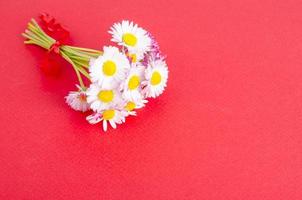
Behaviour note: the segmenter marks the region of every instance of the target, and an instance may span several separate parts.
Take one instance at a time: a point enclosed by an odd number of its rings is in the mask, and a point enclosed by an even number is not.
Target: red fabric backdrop
[[[264,199],[268,200],[287,199],[302,199],[302,16],[302,2],[297,0],[215,0],[176,0],[150,1],[128,0],[117,1],[79,0],[42,0],[2,1],[0,3],[1,28],[0,77],[0,195],[1,199],[29,199],[33,200],[48,199],[166,199],[181,200],[186,199],[233,200]],[[154,34],[168,58],[170,73],[168,88],[162,96],[153,100],[135,117],[128,118],[126,123],[104,134],[100,125],[92,126],[86,123],[84,115],[70,109],[64,102],[64,96],[73,89],[76,78],[70,65],[63,61],[61,75],[57,78],[46,77],[37,66],[45,51],[39,48],[23,45],[23,39],[20,35],[29,19],[45,11],[53,15],[70,30],[74,45],[99,49],[104,45],[110,44],[108,30],[112,23],[125,19],[133,20]]]

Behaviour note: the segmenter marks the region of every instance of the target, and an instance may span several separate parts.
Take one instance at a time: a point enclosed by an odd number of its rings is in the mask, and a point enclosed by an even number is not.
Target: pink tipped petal
[[[115,129],[116,129],[116,125],[114,121],[110,120],[109,121],[110,125]]]
[[[107,129],[107,121],[105,120],[103,120],[103,129],[106,133]]]

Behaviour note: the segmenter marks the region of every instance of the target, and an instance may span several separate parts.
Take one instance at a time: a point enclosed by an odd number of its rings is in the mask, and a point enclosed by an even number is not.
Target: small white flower
[[[119,51],[119,49],[115,47],[110,46],[108,47],[104,47],[103,50],[103,54],[97,58],[92,60],[91,60],[89,69],[90,75],[92,82],[97,82],[100,86],[108,88],[113,88],[117,86],[121,81],[125,79],[126,73],[129,68],[130,68],[130,64],[129,61],[125,55]]]
[[[139,109],[145,106],[145,105],[148,101],[144,99],[138,99],[135,101],[125,101],[124,104],[124,108],[128,113],[130,115],[136,116],[136,112],[133,110],[138,109]]]
[[[134,101],[134,100],[143,98],[142,97],[141,92],[141,84],[144,79],[144,67],[142,66],[137,66],[133,64],[128,74],[126,79],[121,85],[121,89],[123,90],[123,94],[122,94],[125,99]]]
[[[134,54],[137,56],[137,59],[142,56],[148,51],[150,50],[151,46],[151,39],[149,36],[147,31],[132,22],[127,21],[123,21],[120,23],[115,23],[111,28],[109,32],[112,36],[112,41],[118,43],[118,45],[124,46],[128,49],[129,55]]]
[[[121,97],[120,92],[115,89],[107,89],[103,88],[96,84],[91,84],[87,91],[87,102],[89,103],[92,110],[97,112],[98,111],[99,112],[103,110],[109,108],[107,107],[113,106],[120,103],[121,101]]]
[[[151,60],[148,65],[147,70],[146,68],[145,75],[146,81],[143,82],[144,87],[145,86],[143,90],[143,94],[147,97],[152,97],[154,98],[160,95],[164,90],[167,84],[168,74],[168,69],[165,61],[161,59],[157,59],[159,60]]]
[[[103,130],[106,131],[107,131],[107,125],[108,121],[109,123],[114,129],[116,128],[116,124],[121,124],[125,122],[125,117],[127,117],[129,113],[122,111],[112,108],[113,109],[108,109],[104,110],[101,112],[92,114],[92,115],[87,116],[86,120],[87,119],[89,123],[93,124],[103,121]]]
[[[69,92],[68,96],[65,97],[66,101],[67,104],[72,108],[77,111],[81,111],[84,112],[90,109],[88,102],[87,104],[87,98],[86,93],[80,86],[76,85],[77,86],[79,90],[77,91],[73,91]]]

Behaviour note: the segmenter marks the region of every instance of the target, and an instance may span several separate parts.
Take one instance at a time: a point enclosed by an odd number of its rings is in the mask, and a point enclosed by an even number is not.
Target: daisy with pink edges
[[[77,111],[81,111],[84,112],[90,109],[90,107],[87,101],[87,98],[86,91],[85,91],[78,85],[75,86],[78,88],[78,91],[70,91],[68,95],[64,98],[66,99],[66,103],[73,109]]]
[[[95,124],[100,122],[103,121],[103,130],[106,131],[107,131],[108,127],[108,123],[110,124],[112,128],[116,129],[117,125],[117,124],[121,124],[125,122],[125,117],[128,116],[128,113],[124,111],[121,111],[117,109],[113,108],[109,108],[109,109],[104,110],[101,112],[92,114],[92,115],[87,116],[87,121],[92,124]]]

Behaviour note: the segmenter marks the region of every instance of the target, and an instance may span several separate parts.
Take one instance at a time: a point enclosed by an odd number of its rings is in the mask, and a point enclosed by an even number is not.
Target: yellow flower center
[[[103,63],[103,73],[107,76],[113,76],[115,74],[116,70],[116,64],[112,61],[109,60]]]
[[[130,54],[129,56],[134,64],[135,63],[137,62],[137,58],[136,54]]]
[[[87,101],[87,98],[85,94],[80,94],[78,97],[79,100],[83,103]]]
[[[125,107],[125,108],[127,111],[131,111],[135,109],[136,106],[135,103],[131,102],[130,100]]]
[[[131,90],[137,89],[140,83],[140,79],[139,76],[135,75],[133,76],[129,79],[128,86],[128,88]]]
[[[114,118],[115,114],[115,110],[105,110],[103,113],[103,119],[106,120],[110,120]]]
[[[132,47],[136,45],[137,41],[137,40],[136,36],[130,33],[125,33],[124,35],[123,33],[122,39],[125,44],[129,46],[133,46]]]
[[[156,72],[153,72],[151,79],[151,84],[154,85],[158,85],[161,81],[161,76],[159,72],[155,71]]]
[[[112,101],[114,97],[114,92],[111,90],[102,90],[104,91],[100,91],[98,94],[98,96],[99,100],[105,103],[108,103]]]

